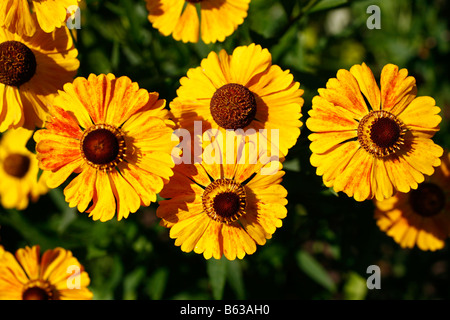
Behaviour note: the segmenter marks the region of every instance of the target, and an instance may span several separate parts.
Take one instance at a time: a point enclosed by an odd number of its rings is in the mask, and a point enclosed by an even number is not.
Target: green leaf
[[[297,253],[297,262],[300,269],[312,279],[319,284],[331,292],[336,292],[336,286],[334,282],[327,272],[319,262],[312,256],[307,252],[302,250]]]
[[[227,261],[227,267],[226,265],[227,271],[227,279],[229,284],[235,293],[237,299],[245,299],[245,291],[243,283],[242,271],[241,264],[242,266],[242,261],[238,260],[234,260],[232,261]]]
[[[206,265],[207,269],[207,273],[209,277],[210,283],[212,290],[213,298],[217,300],[222,299],[225,283],[226,277],[226,258],[219,259],[221,260],[211,259],[207,260],[207,264]]]
[[[309,11],[309,13],[315,12],[332,9],[335,8],[342,6],[348,3],[348,0],[322,0],[311,8]]]
[[[350,300],[362,300],[364,299],[366,295],[368,290],[366,282],[366,279],[361,276],[357,273],[353,271],[349,273],[348,278],[343,288],[344,295],[345,299]]]
[[[142,280],[145,276],[146,269],[144,266],[140,266],[124,277],[123,286],[124,293],[123,294],[123,299],[126,300],[136,300],[137,298],[137,289]]]
[[[158,300],[162,298],[167,282],[169,274],[168,269],[166,268],[159,268],[154,272],[150,278],[146,288],[146,291],[149,296],[152,300]]]

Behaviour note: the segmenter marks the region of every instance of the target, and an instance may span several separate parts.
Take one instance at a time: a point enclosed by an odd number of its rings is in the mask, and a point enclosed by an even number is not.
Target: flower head
[[[172,140],[173,124],[168,118],[168,112],[165,108],[165,100],[158,99],[158,94],[141,88],[127,77],[117,78],[111,74],[97,76],[92,74],[87,78],[78,77],[72,83],[68,83],[55,99],[50,118],[46,124],[46,128],[36,132],[34,138],[37,143],[36,148],[39,165],[43,170],[50,171],[48,182],[49,187],[56,188],[69,178],[72,173],[78,174],[64,189],[65,198],[71,207],[77,206],[80,212],[88,211],[94,220],[106,221],[112,219],[117,212],[117,219],[127,218],[130,212],[136,212],[141,205],[147,206],[156,201],[156,196],[172,173],[173,162],[171,152],[178,141]]]
[[[89,276],[77,259],[73,256],[72,252],[61,248],[50,249],[44,252],[41,257],[39,246],[27,247],[17,250],[15,256],[0,246],[0,300],[90,300],[93,296],[92,292],[87,288],[90,282]]]
[[[47,33],[53,32],[56,29],[65,26],[68,15],[68,10],[73,6],[77,6],[80,0],[2,0],[0,6],[0,26],[5,28],[11,32],[30,37],[34,35],[37,31],[41,30]]]
[[[285,156],[290,148],[295,145],[300,134],[302,98],[303,90],[299,89],[300,84],[294,81],[293,76],[288,70],[284,71],[277,65],[272,65],[271,55],[267,49],[263,49],[258,45],[238,46],[230,56],[222,49],[218,55],[212,51],[206,59],[202,59],[201,66],[189,70],[186,77],[180,79],[181,86],[177,91],[177,97],[171,102],[170,107],[179,127],[194,133],[196,121],[201,121],[203,132],[210,129],[231,130],[244,130],[252,129],[258,132],[264,131],[267,138],[279,152],[281,158]]]
[[[148,18],[154,28],[159,30],[161,34],[167,36],[171,34],[175,40],[180,40],[184,42],[193,42],[195,43],[199,41],[199,33],[204,43],[213,43],[217,41],[224,41],[227,36],[231,35],[244,20],[247,15],[250,0],[147,0]],[[198,9],[200,13],[200,19],[199,21]]]
[[[21,36],[0,27],[0,133],[11,128],[24,127],[30,129],[42,126],[48,112],[48,107],[58,90],[62,89],[64,83],[72,81],[79,67],[79,62],[77,58],[78,52],[75,48],[68,29],[64,27],[48,34],[38,30],[32,37]]]
[[[272,236],[276,229],[282,226],[282,219],[286,217],[287,190],[280,184],[285,171],[280,170],[281,164],[250,151],[250,144],[233,138],[225,141],[234,141],[231,148],[222,144],[222,138],[213,143],[214,147],[210,153],[205,150],[202,163],[190,164],[181,163],[175,166],[173,175],[160,194],[165,200],[160,201],[156,216],[161,218],[161,224],[170,229],[170,237],[175,239],[175,245],[180,246],[182,251],[187,252],[203,253],[204,258],[209,259],[213,257],[218,260],[224,255],[228,260],[242,259],[245,255],[255,253],[257,244],[264,245]]]
[[[415,79],[404,69],[399,70],[397,66],[389,64],[382,69],[379,88],[370,69],[364,64],[351,67],[350,71],[338,70],[337,77],[329,80],[326,89],[319,89],[319,95],[313,98],[313,105],[306,123],[308,128],[313,132],[309,137],[311,141],[311,164],[317,168],[317,174],[322,176],[325,186],[334,188],[336,192],[342,191],[358,201],[374,198],[380,200],[391,197],[396,191],[405,192],[417,188],[419,183],[424,182],[424,175],[432,175],[435,167],[440,165],[440,157],[444,150],[430,139],[439,129],[441,118],[438,114],[440,110],[431,97],[416,97]]]
[[[447,152],[442,158],[442,163],[431,177],[426,177],[425,181],[419,184],[418,188],[407,193],[398,193],[394,196],[388,199],[381,201],[375,201],[376,208],[375,213],[375,218],[380,229],[385,232],[390,236],[403,248],[412,248],[416,246],[422,250],[430,250],[432,251],[443,248],[446,240],[450,234],[450,160],[449,155]]]
[[[27,142],[32,138],[33,131],[21,128],[9,130],[2,135],[0,142],[0,182],[0,194],[2,206],[6,208],[15,208],[19,210],[25,209],[28,205],[30,200],[34,202],[38,200],[40,196],[49,190],[46,184],[47,173],[42,174],[38,177],[39,170],[36,155],[28,150],[26,146]]]

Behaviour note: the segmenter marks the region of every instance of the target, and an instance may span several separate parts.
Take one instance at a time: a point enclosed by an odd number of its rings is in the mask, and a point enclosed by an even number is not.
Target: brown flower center
[[[59,300],[59,294],[55,287],[47,281],[38,279],[39,280],[33,280],[26,284],[22,293],[22,300]]]
[[[29,169],[30,165],[30,158],[24,155],[15,153],[11,153],[13,154],[10,154],[4,159],[3,164],[3,168],[4,170],[7,174],[16,178],[23,178],[27,173]]]
[[[203,208],[210,218],[218,222],[229,224],[235,221],[245,213],[246,205],[246,195],[245,188],[235,181],[228,179],[220,179],[213,182],[205,188],[202,198]]]
[[[210,101],[210,108],[211,114],[215,122],[221,127],[227,129],[236,129],[243,128],[250,124],[254,118],[256,113],[256,100],[252,92],[243,85],[233,83],[229,83],[217,89]]]
[[[232,192],[225,192],[217,195],[216,196],[213,201],[213,207],[216,212],[220,213],[221,217],[228,218],[235,216],[238,212],[240,207],[240,199],[238,195]]]
[[[123,133],[118,129],[113,126],[105,124],[98,124],[91,127],[85,131],[81,140],[81,152],[84,159],[92,166],[97,169],[107,171],[111,170],[125,158],[125,139]]]
[[[414,211],[422,216],[426,217],[430,217],[435,215],[439,213],[445,206],[446,202],[446,198],[444,192],[437,184],[424,182],[415,190],[411,190],[409,198],[410,203]]]
[[[22,296],[23,300],[50,300],[51,296],[49,295],[47,291],[39,287],[30,287],[23,292]]]
[[[385,157],[394,153],[405,143],[403,137],[406,131],[406,129],[402,122],[394,115],[389,112],[382,110],[377,111],[373,111],[362,118],[359,124],[357,133],[358,135],[358,140],[363,148],[372,155],[379,158]]]
[[[23,43],[16,41],[7,41],[0,44],[0,82],[6,85],[19,87],[30,80],[34,75],[36,71],[36,59],[34,53]]]

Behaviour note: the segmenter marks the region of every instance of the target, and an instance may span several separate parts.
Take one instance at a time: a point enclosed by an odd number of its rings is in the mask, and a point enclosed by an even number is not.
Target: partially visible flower
[[[177,91],[177,96],[170,104],[171,111],[179,127],[194,133],[194,126],[196,121],[201,121],[203,132],[209,129],[232,130],[245,130],[252,129],[256,131],[265,130],[266,137],[279,152],[282,159],[295,144],[300,134],[301,120],[301,109],[303,105],[302,90],[299,83],[294,81],[293,75],[288,70],[284,71],[278,66],[272,64],[272,57],[267,49],[262,49],[260,45],[251,45],[237,47],[230,56],[222,49],[219,54],[212,52],[206,58],[201,61],[201,66],[188,70],[187,76],[180,79],[181,86]]]
[[[147,0],[148,18],[154,28],[159,30],[161,34],[167,36],[171,34],[175,40],[180,40],[184,42],[198,42],[200,36],[204,43],[213,43],[217,41],[224,41],[226,37],[232,34],[243,22],[246,17],[249,6],[250,0]],[[200,21],[199,19],[198,10],[200,13]]]
[[[71,251],[60,248],[51,249],[46,251],[40,256],[40,245],[18,249],[14,255],[0,246],[0,300],[90,300],[93,296],[92,292],[88,289],[90,283],[90,279],[84,268],[74,256]]]
[[[0,133],[11,128],[24,127],[31,129],[42,126],[48,112],[48,107],[58,90],[62,89],[64,83],[72,81],[78,70],[79,62],[77,58],[78,52],[66,27],[55,30],[52,34],[38,31],[31,38],[12,33],[0,27]]]
[[[19,210],[25,209],[28,205],[30,200],[36,202],[42,194],[47,193],[48,189],[46,183],[47,173],[42,173],[38,179],[39,170],[36,155],[27,149],[26,144],[32,137],[33,131],[21,128],[9,130],[2,135],[0,142],[0,196],[2,206],[6,208],[15,208]]]
[[[68,11],[73,6],[78,6],[79,0],[2,0],[0,3],[0,27],[4,27],[11,32],[30,37],[34,35],[37,31],[42,30],[47,33],[53,32],[56,29],[65,26],[67,18],[70,15]]]
[[[230,260],[239,259],[256,251],[258,245],[264,245],[277,229],[282,226],[282,219],[286,217],[287,191],[280,183],[284,174],[279,161],[272,161],[250,151],[249,144],[242,141],[230,148],[222,145],[222,139],[218,139],[214,144],[214,152],[209,153],[205,147],[202,164],[188,164],[182,163],[175,166],[173,175],[160,194],[165,200],[160,201],[156,216],[161,218],[161,225],[170,228],[170,237],[175,239],[175,245],[180,246],[182,251],[203,254],[205,259],[225,257]]]
[[[381,201],[375,201],[376,208],[374,216],[380,229],[395,240],[402,248],[412,248],[416,246],[422,250],[429,250],[433,251],[443,248],[447,239],[450,234],[450,162],[449,155],[447,152],[442,158],[441,166],[437,168],[434,174],[419,185],[418,188],[407,193],[398,193],[391,198]]]
[[[443,153],[443,149],[432,141],[432,137],[438,131],[441,120],[439,107],[435,106],[435,99],[426,96],[416,97],[417,90],[414,77],[408,75],[408,71],[391,64],[385,65],[381,73],[380,90],[370,69],[364,64],[351,67],[350,71],[340,69],[336,77],[329,80],[326,89],[319,89],[319,95],[313,98],[312,105],[306,125],[313,133],[309,136],[312,155],[310,160],[312,165],[317,168],[316,174],[322,176],[325,186],[334,188],[336,192],[343,192],[358,201],[375,198],[379,200],[391,197],[396,191],[405,192],[417,188],[419,183],[424,182],[424,175],[432,175],[435,167],[440,165],[440,157]]]
[[[37,143],[36,150],[40,168],[49,172],[48,186],[52,188],[58,187],[67,180],[71,181],[64,189],[65,198],[70,207],[77,207],[80,212],[88,211],[94,220],[106,221],[112,219],[117,213],[117,219],[127,218],[130,212],[136,212],[142,204],[147,206],[156,201],[156,195],[171,176],[174,164],[171,154],[175,145],[178,143],[177,139],[172,140],[173,122],[167,119],[169,112],[165,108],[165,100],[161,100],[156,92],[149,92],[125,76],[117,78],[112,74],[98,76],[91,74],[88,78],[78,77],[73,82],[64,85],[64,90],[55,98],[50,117],[44,129],[36,131],[34,138]],[[73,172],[76,176],[69,178]]]

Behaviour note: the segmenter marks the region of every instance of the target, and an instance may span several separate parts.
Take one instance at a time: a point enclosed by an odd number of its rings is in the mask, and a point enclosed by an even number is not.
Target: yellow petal
[[[418,171],[410,166],[404,157],[390,157],[385,160],[385,165],[389,178],[393,185],[396,190],[405,193],[409,192],[410,189],[416,189],[419,183],[423,182],[424,178],[423,174]]]
[[[93,197],[95,185],[97,174],[97,170],[88,165],[86,165],[81,173],[74,178],[67,186],[64,190],[65,199],[68,203],[70,207],[77,207],[80,212],[84,212],[87,208],[91,201]]]
[[[254,76],[266,70],[271,66],[272,60],[272,56],[266,48],[263,49],[260,45],[256,45],[253,43],[248,46],[240,46],[233,50],[230,61],[230,73],[232,78],[231,81],[246,86]],[[241,67],[245,64],[245,68]]]
[[[383,160],[381,159],[374,158],[373,168],[372,175],[372,188],[374,192],[374,195],[377,200],[381,200],[389,198],[393,195],[394,191],[393,186],[388,174]]]
[[[123,162],[119,164],[119,169],[122,175],[125,179],[134,189],[139,196],[143,205],[149,206],[151,202],[156,202],[156,194],[160,192],[163,186],[163,182],[160,177],[151,173],[145,171],[135,165],[130,163],[125,163]]]
[[[217,222],[211,219],[206,229],[205,229],[203,234],[199,240],[194,248],[194,252],[199,254],[202,253],[205,259],[209,259],[213,257],[216,259],[221,259],[223,252],[223,242],[221,232],[222,227],[222,223]]]
[[[131,185],[114,169],[109,176],[113,192],[116,199],[117,205],[117,212],[119,221],[123,218],[128,218],[129,213],[134,213],[140,208],[141,202],[139,197]]]
[[[237,258],[241,259],[247,254],[253,254],[256,250],[256,244],[253,238],[251,238],[249,234],[236,223],[228,225],[223,225],[222,231],[223,243],[223,252],[225,256],[228,260],[234,260],[237,256]]]
[[[106,115],[106,122],[111,124],[120,125],[130,118],[129,117],[145,107],[151,97],[146,89],[139,89],[137,82],[132,82],[130,78],[124,76],[113,80],[113,96],[109,103]]]
[[[149,11],[148,20],[152,23],[153,27],[159,30],[163,35],[167,36],[171,34],[174,30],[177,23],[179,19],[184,5],[184,1],[178,0],[147,0],[146,2],[147,10]]]
[[[337,73],[337,77],[329,79],[326,85],[326,89],[318,89],[319,95],[325,99],[330,103],[336,106],[342,107],[352,114],[352,117],[359,119],[361,118],[369,112],[368,108],[365,102],[356,78],[348,70],[340,69]]]
[[[310,147],[311,151],[315,153],[324,153],[346,141],[357,137],[357,133],[356,130],[352,130],[348,131],[337,131],[314,133],[308,136],[309,140],[311,140]]]
[[[312,101],[313,107],[308,113],[309,117],[306,122],[307,127],[314,132],[346,131],[351,130],[356,130],[358,127],[358,122],[354,118],[354,114],[350,112],[346,109],[332,103],[320,96],[315,96]]]
[[[69,163],[66,163],[58,169],[54,171],[52,171],[48,178],[47,183],[48,187],[52,188],[56,188],[57,187],[67,180],[67,179],[74,171],[78,171],[82,166],[83,165],[87,165],[84,160],[80,157]]]
[[[20,264],[27,275],[29,279],[39,279],[39,265],[38,263],[40,259],[40,246],[28,247],[18,249],[16,252],[16,256],[17,260]]]
[[[417,138],[410,140],[405,140],[405,144],[411,146],[408,152],[403,156],[406,162],[408,162],[411,167],[426,175],[432,175],[434,172],[434,167],[438,167],[441,163],[440,157],[443,155],[444,150],[440,146],[436,144],[430,139],[424,139]]]
[[[201,8],[201,33],[203,42],[208,43],[219,41],[224,41],[227,36],[231,35],[238,25],[242,24],[247,14],[249,0],[242,1],[237,1],[229,0],[225,1],[217,0],[212,0],[208,1],[200,2]]]
[[[67,12],[65,7],[55,1],[33,1],[34,10],[35,10],[38,22],[40,27],[47,33],[52,32],[56,28],[58,28],[65,24]]]
[[[187,42],[191,42],[195,43],[199,41],[199,30],[200,24],[196,7],[194,4],[188,2],[183,12],[174,29],[173,34],[173,38],[176,40],[180,40],[185,43]]]
[[[415,130],[434,133],[438,130],[438,126],[442,119],[438,114],[440,113],[441,109],[435,105],[435,101],[433,98],[424,96],[415,98],[397,117],[411,130],[413,134]]]
[[[92,202],[93,200],[93,205],[86,211],[93,220],[99,220],[103,222],[110,220],[113,218],[116,212],[116,204],[110,181],[109,180],[108,173],[101,171],[97,171],[97,177]]]
[[[367,199],[371,199],[373,196],[372,183],[371,179],[373,164],[373,157],[361,148],[354,155],[340,174],[336,178],[334,182],[334,190],[337,192],[342,191],[351,197],[354,197],[358,201],[363,201]]]
[[[417,91],[416,84],[414,77],[408,75],[408,71],[405,69],[398,70],[397,65],[389,64],[382,69],[380,83],[381,89],[381,101],[382,109],[390,112],[394,114],[399,114],[413,101],[416,96]]]
[[[357,81],[359,85],[360,91],[364,94],[373,110],[379,110],[381,106],[380,103],[380,90],[376,82],[372,72],[364,62],[362,65],[356,65],[351,68],[350,71]]]
[[[2,111],[0,115],[1,122],[0,125],[0,132],[3,132],[10,128],[14,128],[22,126],[24,122],[24,116],[21,95],[18,89],[15,87],[0,84],[0,96],[2,107]]]
[[[181,246],[181,250],[185,252],[190,252],[193,250],[204,231],[207,228],[210,221],[209,217],[205,214],[198,214],[185,219],[180,221],[175,224],[170,230],[170,237],[175,239],[175,246]]]
[[[351,142],[345,143],[340,145],[326,153],[320,154],[313,153],[311,156],[310,161],[313,166],[317,168],[316,172],[318,176],[323,176],[324,183],[328,186],[332,185],[334,181],[342,172],[345,168],[348,163],[359,148],[359,144],[356,140]]]

